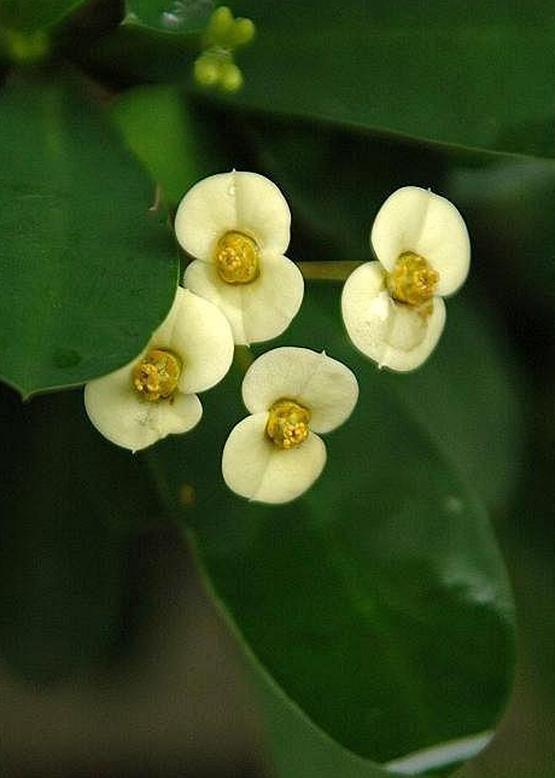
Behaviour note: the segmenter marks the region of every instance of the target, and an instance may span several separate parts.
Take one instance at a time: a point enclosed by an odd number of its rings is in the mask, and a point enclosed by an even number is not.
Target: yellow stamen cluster
[[[140,396],[150,402],[156,402],[160,400],[170,398],[175,392],[182,369],[182,364],[179,358],[173,353],[164,349],[153,348],[146,355],[135,367],[133,371],[133,386]]]
[[[255,241],[243,233],[235,231],[231,231],[224,234],[217,244],[215,254],[215,261],[217,272],[222,280],[230,284],[248,284],[255,280],[259,273],[259,248]]]
[[[395,267],[391,272],[387,274],[386,282],[388,290],[392,297],[399,302],[418,307],[431,300],[435,293],[439,279],[439,275],[430,265],[426,259],[415,253],[409,251],[401,254],[397,260]]]
[[[305,407],[289,399],[280,399],[270,407],[266,427],[266,434],[278,448],[287,450],[300,445],[307,439],[310,431],[309,425],[310,413]]]

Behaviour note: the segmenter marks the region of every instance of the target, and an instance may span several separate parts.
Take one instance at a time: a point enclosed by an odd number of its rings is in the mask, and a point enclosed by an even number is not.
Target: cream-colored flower
[[[188,432],[201,420],[202,407],[196,393],[209,389],[220,381],[228,371],[232,362],[234,349],[231,331],[226,319],[216,306],[187,290],[178,288],[174,302],[166,319],[153,335],[145,350],[132,362],[108,375],[89,382],[85,388],[85,407],[90,420],[103,436],[115,444],[134,451],[140,450],[171,434]]]
[[[222,468],[224,480],[231,490],[254,501],[269,503],[285,503],[294,499],[306,491],[320,475],[326,460],[326,447],[317,433],[326,433],[341,425],[352,412],[358,397],[358,386],[356,378],[346,366],[322,353],[303,348],[281,347],[268,352],[257,359],[246,372],[242,388],[243,401],[251,414],[236,425],[230,434],[223,451]]]
[[[425,189],[409,186],[395,191],[385,202],[376,216],[371,233],[371,243],[378,261],[365,263],[356,269],[346,281],[342,296],[342,314],[348,334],[356,347],[383,367],[398,371],[409,371],[421,365],[431,353],[443,330],[446,315],[443,297],[452,294],[463,284],[468,272],[470,260],[470,244],[467,230],[461,214],[448,200]]]
[[[178,208],[175,220],[176,237],[183,249],[195,258],[185,271],[184,285],[219,306],[227,317],[232,327],[235,343],[245,345],[274,338],[285,330],[301,307],[304,290],[303,277],[296,265],[284,256],[290,237],[290,210],[280,190],[268,179],[255,173],[234,171],[229,173],[214,175],[199,182],[185,195]]]

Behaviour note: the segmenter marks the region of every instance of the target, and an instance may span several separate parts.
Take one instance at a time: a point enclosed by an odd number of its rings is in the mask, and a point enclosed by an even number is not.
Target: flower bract
[[[230,322],[236,344],[246,345],[274,338],[285,330],[300,308],[304,292],[303,277],[296,265],[284,256],[290,237],[290,210],[281,192],[269,179],[254,173],[233,171],[208,177],[193,186],[181,201],[175,219],[176,236],[182,248],[194,258],[185,271],[184,285],[219,306]]]
[[[352,412],[358,397],[358,385],[355,376],[346,366],[322,353],[299,347],[281,347],[265,353],[252,364],[245,376],[242,388],[243,401],[251,414],[236,425],[230,434],[223,451],[222,470],[226,485],[236,493],[251,500],[269,503],[286,503],[303,494],[319,476],[326,462],[326,446],[318,434],[329,432],[343,423]]]
[[[233,357],[233,338],[227,320],[215,305],[187,290],[178,288],[174,302],[166,319],[153,335],[145,350],[132,362],[108,375],[89,382],[85,388],[85,407],[90,420],[103,436],[115,444],[134,451],[140,450],[171,434],[187,432],[199,422],[202,415],[202,407],[196,393],[210,388],[219,382],[229,370]]]
[[[442,298],[455,292],[463,283],[469,270],[470,248],[468,233],[461,214],[447,199],[419,187],[409,186],[395,191],[385,202],[376,216],[371,233],[371,243],[378,261],[365,263],[356,269],[346,281],[342,296],[342,314],[347,331],[355,346],[363,353],[377,362],[379,366],[402,372],[417,368],[427,359],[437,343],[445,323],[445,305]]]

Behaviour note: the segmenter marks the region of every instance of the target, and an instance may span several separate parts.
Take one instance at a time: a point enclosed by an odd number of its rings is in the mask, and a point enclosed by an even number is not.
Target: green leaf
[[[525,322],[531,314],[544,316],[546,330],[553,332],[553,308],[555,304],[555,222],[552,217],[555,206],[555,162],[550,160],[516,159],[500,158],[483,165],[458,165],[451,171],[450,190],[472,221],[474,238],[483,248],[483,270],[489,281],[492,294],[505,310],[510,310],[513,318],[517,311]]]
[[[268,677],[251,657],[254,685],[258,692],[262,717],[265,724],[266,746],[268,755],[278,778],[380,778],[395,775],[447,775],[455,768],[481,751],[490,738],[489,733],[444,744],[437,748],[415,753],[387,765],[385,769],[344,749],[313,724],[303,713]]]
[[[235,13],[252,18],[257,27],[257,39],[240,60],[246,86],[232,102],[273,113],[308,116],[440,143],[500,151],[535,154],[538,147],[551,156],[555,154],[552,74],[555,67],[555,24],[550,1],[537,0],[524,6],[491,0],[479,3],[430,1],[426,3],[390,2],[383,0],[366,4],[350,0],[340,5],[311,0],[300,3],[277,3],[273,0],[240,0],[232,7]]]
[[[201,124],[180,91],[171,86],[146,86],[128,90],[118,99],[112,111],[112,117],[122,133],[127,144],[131,148],[155,181],[160,185],[164,200],[170,208],[174,208],[187,190],[202,177],[222,170],[221,159],[207,120]]]
[[[273,767],[278,778],[362,778],[383,778],[391,774],[345,750],[320,730],[276,687],[264,675],[260,669],[254,673],[259,692],[262,713],[265,726],[267,751]]]
[[[435,354],[422,369],[401,376],[386,372],[383,377],[384,384],[399,395],[422,425],[426,426],[438,446],[492,510],[506,510],[517,484],[523,438],[523,422],[520,401],[520,384],[514,371],[514,356],[491,317],[487,316],[488,300],[481,294],[474,295],[479,304],[473,303],[467,291],[447,302],[447,324]]]
[[[0,230],[3,237],[1,281],[4,292],[0,301],[0,375],[24,394],[79,383],[119,367],[136,356],[169,309],[175,292],[178,263],[170,233],[148,210],[154,199],[154,186],[126,150],[98,107],[83,94],[84,84],[60,79],[56,82],[13,82],[0,98]]]
[[[362,394],[351,420],[327,438],[328,462],[323,477],[301,500],[279,507],[248,503],[231,494],[222,483],[220,461],[222,446],[233,424],[247,414],[241,407],[237,374],[206,396],[204,422],[187,437],[166,441],[149,454],[170,499],[187,496],[178,514],[192,527],[200,557],[216,591],[259,660],[275,680],[317,725],[350,750],[380,764],[451,741],[478,735],[494,726],[505,702],[512,671],[513,613],[504,570],[483,508],[435,444],[432,433],[406,407],[370,363],[359,357],[343,337],[338,310],[339,288],[331,285],[310,287],[301,313],[283,342],[325,350],[356,370]]]
[[[105,660],[115,649],[120,637],[120,617],[124,596],[125,556],[131,535],[159,516],[158,508],[147,487],[147,475],[129,454],[105,442],[89,423],[85,415],[81,392],[67,392],[37,398],[24,405],[12,391],[0,386],[0,413],[4,450],[10,454],[2,460],[0,547],[0,653],[24,676],[43,682],[71,676],[93,663]]]
[[[0,24],[26,31],[33,31],[54,26],[58,24],[80,7],[86,4],[87,0],[39,0],[2,0],[0,7]]]

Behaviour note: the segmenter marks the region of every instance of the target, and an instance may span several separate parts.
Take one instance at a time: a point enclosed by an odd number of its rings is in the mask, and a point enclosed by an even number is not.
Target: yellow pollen
[[[310,430],[309,426],[310,416],[308,409],[289,399],[280,399],[270,407],[266,427],[266,434],[278,448],[287,450],[300,445],[307,439]]]
[[[387,274],[386,282],[388,290],[392,297],[399,302],[418,307],[431,300],[436,291],[439,275],[430,265],[426,259],[415,253],[409,251],[401,254],[398,258],[394,270]]]
[[[249,284],[259,276],[259,248],[256,242],[250,237],[238,231],[231,231],[224,234],[217,243],[214,257],[218,274],[223,281],[230,284]]]
[[[160,400],[171,398],[176,388],[182,369],[182,364],[179,358],[169,350],[153,348],[146,355],[133,369],[133,386],[140,396],[150,402],[156,402]]]

